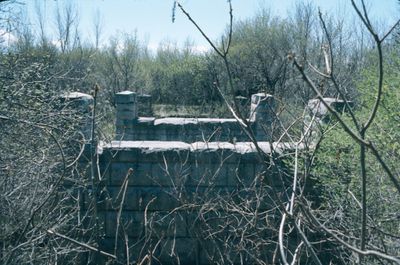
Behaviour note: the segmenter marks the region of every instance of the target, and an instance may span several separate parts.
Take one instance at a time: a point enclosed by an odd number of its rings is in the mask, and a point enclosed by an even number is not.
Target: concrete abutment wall
[[[136,93],[129,91],[124,91],[116,94],[117,113],[116,124],[116,139],[130,141],[142,140],[165,141],[173,141],[194,142],[198,141],[209,142],[223,141],[236,142],[249,141],[248,137],[243,131],[236,119],[202,118],[163,118],[159,119],[152,117],[138,117],[138,102]],[[260,93],[252,96],[250,116],[248,120],[253,130],[258,141],[271,141],[270,128],[275,118],[275,111],[276,105],[273,97],[264,93]]]
[[[241,237],[240,231],[249,230],[248,217],[255,222],[247,233],[266,240],[257,244],[259,257],[268,262],[275,247],[269,228],[277,227],[275,219],[268,220],[267,227],[265,214],[250,218],[247,214],[262,213],[272,213],[277,210],[273,200],[278,196],[275,191],[283,191],[287,188],[282,180],[284,174],[261,159],[254,145],[248,142],[235,119],[212,119],[174,118],[158,119],[150,117],[144,118],[138,116],[137,94],[127,91],[116,94],[117,111],[116,140],[110,143],[98,145],[99,165],[101,174],[98,211],[103,238],[99,247],[103,250],[113,253],[117,241],[118,256],[123,260],[128,258],[132,262],[141,262],[149,253],[154,257],[153,264],[211,264],[221,258],[221,250],[233,264],[244,260],[251,264],[251,257],[243,256],[244,250],[235,247],[235,241]],[[268,142],[270,137],[267,130],[275,117],[275,102],[271,96],[264,94],[257,94],[252,97],[252,102],[249,119],[258,138],[260,148],[267,154],[271,152],[271,146],[283,154],[291,149],[290,144],[275,144]],[[83,208],[88,207],[89,199],[84,196]],[[125,242],[129,243],[129,254],[126,254]],[[315,115],[314,108],[310,105],[310,115]],[[255,247],[250,243],[243,248]],[[286,170],[283,164],[280,169]],[[128,182],[124,182],[126,175]]]
[[[247,227],[245,217],[238,212],[244,201],[249,203],[248,208],[256,207],[259,212],[273,211],[273,195],[272,188],[282,191],[281,183],[271,180],[277,174],[266,164],[260,161],[254,146],[249,143],[229,144],[214,144],[153,141],[115,141],[103,148],[100,158],[104,194],[103,203],[99,208],[105,236],[102,247],[107,251],[113,251],[117,226],[118,208],[123,204],[120,224],[129,241],[134,247],[131,252],[130,260],[140,261],[148,251],[153,251],[154,246],[160,244],[153,254],[163,264],[178,264],[178,258],[180,264],[209,264],[220,258],[217,249],[228,248],[222,243],[230,236],[229,231]],[[127,187],[124,203],[121,204],[121,188],[127,175],[132,170]],[[260,244],[260,252],[267,258],[272,251],[269,244]],[[239,262],[239,255],[231,248],[229,254],[231,259]],[[265,152],[269,152],[269,143],[259,143]],[[259,215],[259,223],[264,224],[265,215]],[[123,244],[124,238],[121,233],[118,243]],[[258,233],[269,233],[260,227]],[[256,205],[255,197],[261,203]],[[122,244],[120,250],[124,249]]]

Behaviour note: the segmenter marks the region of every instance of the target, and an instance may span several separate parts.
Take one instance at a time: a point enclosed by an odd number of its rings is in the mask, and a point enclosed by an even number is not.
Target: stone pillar
[[[306,111],[304,123],[304,132],[307,133],[308,138],[312,141],[318,138],[320,134],[320,126],[323,125],[328,124],[331,119],[331,116],[327,107],[318,99],[310,99],[306,107]],[[324,98],[323,100],[331,107],[335,110],[340,113],[346,111],[346,104],[344,100],[332,98]],[[351,108],[353,106],[353,102],[347,102]]]
[[[320,122],[324,123],[329,122],[330,118],[329,112],[326,106],[318,99],[312,99],[308,101],[307,108],[307,114],[315,119],[319,122]],[[342,112],[346,110],[345,109],[346,105],[344,101],[340,99],[330,98],[324,98],[323,100],[331,107],[338,112]],[[349,105],[353,105],[352,102],[349,102]]]
[[[79,156],[78,165],[79,170],[78,171],[79,176],[75,177],[79,179],[88,175],[90,163],[95,150],[96,142],[92,142],[92,125],[93,121],[92,117],[92,113],[94,102],[94,98],[90,95],[78,92],[71,92],[60,96],[59,99],[61,104],[59,105],[63,122],[63,126],[66,133],[63,138],[67,142],[63,143],[65,159],[70,162],[74,160]],[[66,182],[65,186],[72,185]]]
[[[271,129],[272,122],[275,120],[276,116],[275,112],[276,108],[276,104],[275,100],[272,95],[264,93],[258,93],[252,95],[251,100],[250,117],[249,119],[253,124],[257,140],[262,141],[268,141],[272,140]]]
[[[137,98],[138,106],[138,116],[143,117],[151,117],[153,116],[152,103],[152,96],[147,94],[140,94],[142,95],[138,95],[138,100]]]
[[[87,185],[83,186],[82,183],[90,183],[97,142],[92,141],[92,125],[93,119],[92,114],[94,103],[94,98],[90,95],[78,92],[72,92],[59,96],[60,103],[59,107],[64,121],[65,119],[64,129],[73,132],[80,132],[78,133],[71,133],[64,143],[61,143],[63,146],[64,157],[68,163],[75,161],[74,170],[68,170],[66,175],[58,192],[60,192],[59,198],[63,198],[62,202],[67,207],[76,207],[78,211],[77,218],[81,221],[90,219],[88,218],[82,219],[83,216],[87,216],[87,205],[89,205],[89,196],[88,190],[95,190],[93,186]],[[87,260],[87,254],[83,253],[79,255],[76,263],[80,264]],[[82,222],[83,226],[88,229],[87,222]]]
[[[76,125],[80,127],[75,129],[79,130],[82,134],[86,144],[90,143],[91,139],[92,121],[92,109],[94,101],[94,98],[90,95],[84,93],[76,92],[72,92],[63,95],[60,97],[61,105],[61,110],[66,114],[73,116],[73,121],[78,121]]]
[[[133,129],[134,125],[137,121],[138,117],[137,102],[137,96],[135,92],[129,91],[118,92],[115,96],[116,110],[116,140],[129,140],[133,138]]]
[[[249,116],[250,114],[250,109],[249,107],[251,99],[250,99],[246,97],[240,96],[236,96],[234,99],[239,109],[239,110],[243,117]]]

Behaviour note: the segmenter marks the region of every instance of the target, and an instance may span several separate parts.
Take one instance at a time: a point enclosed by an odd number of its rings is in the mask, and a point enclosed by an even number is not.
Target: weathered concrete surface
[[[125,119],[131,115],[121,116],[127,114],[121,112],[120,119],[117,119],[117,139],[131,140],[176,141],[194,142],[197,141],[243,141],[248,139],[247,135],[242,130],[235,119],[224,119],[170,118],[164,118],[158,119],[151,117],[140,117],[137,119]]]
[[[164,118],[156,119],[154,120],[154,124],[155,126],[164,124],[175,125],[179,125],[198,124],[217,124],[232,123],[236,124],[237,123],[236,119],[230,119],[210,118],[178,118],[175,117],[171,118]]]
[[[80,132],[84,139],[83,139],[86,143],[90,142],[91,138],[91,134],[92,108],[94,99],[91,95],[83,93],[77,92],[69,92],[71,93],[66,93],[60,96],[60,110],[66,115],[70,115],[72,120],[75,120],[77,125],[81,128],[75,128]]]
[[[187,143],[179,141],[112,141],[110,144],[104,143],[99,145],[99,152],[102,153],[104,149],[121,150],[130,150],[136,149],[144,153],[176,151],[188,151],[192,152],[215,151],[229,151],[240,154],[257,154],[258,151],[254,143],[250,142],[239,142],[235,143],[225,142],[199,142]],[[294,149],[294,145],[287,143],[256,142],[258,146],[265,154],[270,154],[272,149],[273,151],[278,153],[292,149]],[[299,148],[301,148],[300,144]]]
[[[180,141],[189,142],[204,141],[208,142],[213,141],[227,141],[231,142],[248,141],[249,139],[248,135],[244,132],[236,119],[202,118],[162,118],[160,119],[139,117],[137,109],[140,108],[136,93],[128,91],[124,91],[116,94],[117,113],[116,124],[116,139],[121,140],[143,140]],[[252,96],[251,112],[250,119],[248,120],[257,140],[262,141],[267,141],[271,140],[271,125],[275,118],[274,110],[275,106],[275,102],[272,96],[264,93],[260,93]]]
[[[117,224],[117,210],[120,205],[121,186],[131,168],[134,173],[128,177],[128,184],[120,222],[130,242],[137,243],[131,249],[131,260],[139,260],[160,241],[160,247],[153,254],[161,264],[210,264],[218,254],[215,249],[221,247],[220,240],[228,235],[228,231],[223,231],[218,234],[218,241],[207,238],[209,230],[217,231],[231,222],[231,218],[238,213],[218,210],[218,215],[211,213],[202,213],[201,219],[199,213],[203,204],[215,201],[226,201],[233,205],[240,205],[247,197],[249,201],[255,197],[251,192],[256,192],[258,187],[264,191],[262,202],[256,207],[259,212],[268,211],[273,207],[267,187],[271,187],[270,178],[274,177],[267,164],[261,162],[253,143],[241,142],[234,144],[227,142],[201,142],[187,143],[179,141],[168,142],[162,141],[114,141],[101,145],[100,165],[106,197],[98,209],[104,217],[104,231],[105,237],[101,249],[113,251]],[[267,153],[271,151],[269,142],[260,142],[260,147]],[[268,246],[263,246],[264,255],[267,256]],[[124,250],[122,237],[118,242]],[[274,143],[275,148],[285,148]],[[244,225],[240,222],[233,227]],[[149,242],[144,244],[139,242]]]
[[[144,116],[149,117],[153,116],[152,103],[152,96],[147,94],[139,94],[137,98],[138,104],[138,116]]]
[[[326,124],[330,122],[332,117],[327,107],[318,98],[309,100],[305,110],[304,127],[305,138],[312,142],[317,142],[321,134],[320,126]],[[354,102],[347,102],[347,104],[344,100],[333,98],[323,98],[324,102],[331,108],[339,113],[347,112],[348,110],[354,106]]]
[[[257,245],[257,257],[269,263],[276,245],[269,245],[271,234],[268,224],[273,229],[277,227],[274,213],[279,214],[276,204],[277,196],[284,201],[284,191],[290,190],[290,185],[286,185],[286,169],[282,161],[274,159],[274,168],[263,155],[278,154],[281,158],[296,147],[302,149],[302,145],[295,146],[291,144],[270,142],[268,127],[273,123],[275,103],[269,95],[262,93],[253,95],[249,121],[258,138],[257,147],[253,142],[248,142],[235,119],[223,119],[169,118],[138,117],[137,95],[129,90],[116,94],[117,112],[117,140],[107,143],[100,143],[98,147],[100,179],[98,213],[98,220],[101,225],[104,237],[99,247],[103,250],[113,253],[117,241],[118,256],[125,256],[125,242],[129,240],[130,262],[140,262],[148,253],[152,253],[154,264],[212,264],[219,259],[225,259],[234,264],[241,264],[244,251],[239,255],[232,241],[241,240],[241,235],[254,236],[254,242],[260,239],[266,239],[263,244]],[[93,100],[88,94],[72,93],[65,97],[65,101],[86,113],[86,123],[81,128],[90,128],[90,106]],[[328,110],[312,99],[309,104],[309,110],[315,122],[322,122]],[[343,102],[332,99],[327,99],[328,104],[340,110]],[[82,210],[90,203],[88,194],[83,194]],[[123,184],[126,183],[125,201],[121,201]],[[245,255],[244,264],[251,264],[251,257]],[[118,213],[121,208],[122,214],[118,221]],[[252,243],[243,248],[253,247]],[[268,221],[265,216],[273,216]],[[224,253],[225,257],[221,257],[220,253]]]

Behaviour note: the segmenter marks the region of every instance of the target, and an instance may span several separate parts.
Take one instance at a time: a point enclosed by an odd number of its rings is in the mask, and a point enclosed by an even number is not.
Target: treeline
[[[95,166],[92,154],[87,156],[84,143],[95,145],[95,140],[102,140],[113,133],[114,93],[128,89],[152,95],[156,104],[197,106],[200,111],[207,109],[219,115],[230,113],[221,109],[224,104],[221,93],[230,101],[239,96],[247,100],[252,93],[263,92],[272,93],[279,102],[278,140],[296,146],[296,153],[283,162],[295,171],[281,176],[293,183],[284,194],[277,193],[277,212],[289,214],[286,220],[282,216],[281,223],[287,232],[282,242],[275,237],[262,238],[283,249],[281,262],[286,254],[308,265],[310,256],[315,250],[317,257],[336,256],[334,264],[363,264],[384,264],[399,262],[399,185],[400,135],[398,131],[399,115],[400,58],[398,26],[393,29],[394,37],[387,33],[390,26],[381,31],[373,27],[386,42],[373,41],[358,22],[325,14],[319,18],[317,9],[309,4],[300,4],[285,18],[275,16],[267,10],[262,10],[251,19],[235,22],[228,59],[233,89],[228,86],[228,74],[221,58],[215,52],[197,53],[190,44],[182,48],[170,43],[161,44],[156,52],[150,51],[136,35],[122,34],[114,37],[104,46],[100,45],[100,25],[96,24],[93,44],[84,42],[72,6],[56,11],[56,42],[46,34],[45,20],[38,14],[39,28],[35,30],[14,11],[18,3],[11,1],[0,1],[0,28],[9,28],[11,33],[0,31],[2,39],[0,56],[0,264],[54,264],[66,261],[72,264],[85,264],[80,258],[87,246],[97,246],[103,236],[97,223],[97,205],[113,201],[102,187],[108,178],[96,179],[100,167]],[[297,153],[298,144],[305,142],[303,127],[313,125],[303,123],[304,104],[316,95],[303,80],[302,73],[313,81],[316,90],[327,96],[346,98],[356,106],[352,114],[345,114],[339,119],[349,127],[346,132],[334,118],[331,124],[321,126],[319,144]],[[264,216],[258,206],[271,201],[271,187],[260,189],[255,179],[253,191],[264,192],[248,201],[246,197],[232,198],[233,205],[224,199],[216,202],[228,207],[235,213],[242,212],[247,230],[233,229],[228,221],[227,230],[219,229],[223,234],[251,238],[251,248],[244,248],[247,253],[258,255],[258,244],[265,233],[258,233],[260,222],[249,222],[250,218]],[[90,139],[80,132],[82,115],[59,105],[60,95],[74,90],[92,94],[95,84],[99,84],[96,124],[101,130],[92,131],[94,138]],[[280,167],[283,155],[279,152],[265,158],[264,165]],[[274,218],[263,222],[277,232],[281,230],[273,210],[264,213]],[[86,212],[81,205],[81,195],[92,200]],[[293,231],[301,241],[296,247],[287,235]],[[59,190],[65,181],[77,188],[79,195],[73,189]],[[89,170],[78,163],[85,158],[92,162]],[[65,234],[65,238],[55,238],[50,229]],[[376,47],[384,45],[384,58],[380,57]],[[310,182],[317,197],[307,193]],[[333,247],[317,249],[322,241]],[[289,213],[286,202],[293,206],[293,212]],[[216,210],[214,197],[209,205]],[[68,238],[84,242],[80,246]],[[293,68],[293,56],[299,65]],[[221,39],[227,39],[229,31]]]
[[[161,43],[156,51],[150,51],[142,41],[134,34],[120,34],[110,39],[105,46],[99,45],[99,28],[93,44],[83,42],[79,32],[79,26],[74,18],[78,15],[71,6],[57,12],[58,41],[54,44],[47,35],[42,24],[38,33],[26,24],[19,24],[12,33],[18,38],[14,42],[3,43],[3,51],[0,55],[4,70],[5,82],[26,84],[30,80],[43,80],[36,82],[32,92],[46,91],[52,93],[57,93],[77,90],[88,93],[95,82],[102,88],[100,96],[104,103],[113,106],[113,97],[116,92],[128,89],[152,95],[155,103],[163,104],[208,106],[213,105],[221,105],[222,100],[216,85],[225,95],[249,97],[252,93],[266,92],[274,95],[280,100],[301,105],[314,95],[302,82],[298,72],[294,70],[287,55],[294,54],[304,62],[306,68],[314,67],[324,72],[324,52],[332,52],[335,57],[336,75],[338,80],[347,83],[346,93],[355,94],[353,81],[363,63],[362,58],[369,48],[368,39],[361,43],[354,41],[362,39],[364,32],[355,26],[349,27],[349,20],[325,16],[326,29],[329,33],[335,50],[326,51],[327,40],[318,17],[316,7],[310,4],[298,4],[292,13],[286,18],[277,17],[265,8],[250,19],[236,22],[233,26],[232,43],[229,56],[235,90],[227,89],[227,74],[221,61],[214,51],[210,50],[204,53],[196,52],[190,42],[182,48],[173,43]],[[321,80],[320,86],[327,96],[335,96],[335,91]],[[319,65],[309,66],[307,61],[319,62]],[[10,87],[4,83],[2,87]]]

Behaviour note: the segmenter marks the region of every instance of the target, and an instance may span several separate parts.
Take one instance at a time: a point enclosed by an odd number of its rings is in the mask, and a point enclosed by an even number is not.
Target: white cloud
[[[196,45],[191,47],[194,53],[201,53],[199,54],[205,53],[211,50],[212,49],[208,46],[202,45]]]
[[[155,53],[159,47],[159,44],[153,43],[151,43],[147,45],[148,50]]]
[[[16,42],[17,41],[17,37],[10,32],[7,31],[3,29],[0,29],[0,43],[1,43],[8,46],[9,45]]]
[[[176,47],[179,49],[184,49],[184,47],[174,44],[176,43],[169,44],[171,43],[160,43],[162,44],[154,43],[149,43],[147,46],[148,50],[153,53],[155,54],[156,53],[158,49],[167,49],[175,46]],[[191,51],[196,54],[203,54],[211,50],[210,46],[204,45],[191,45],[190,48]]]
[[[61,41],[59,40],[54,39],[50,41],[51,44],[59,49],[61,48]]]

